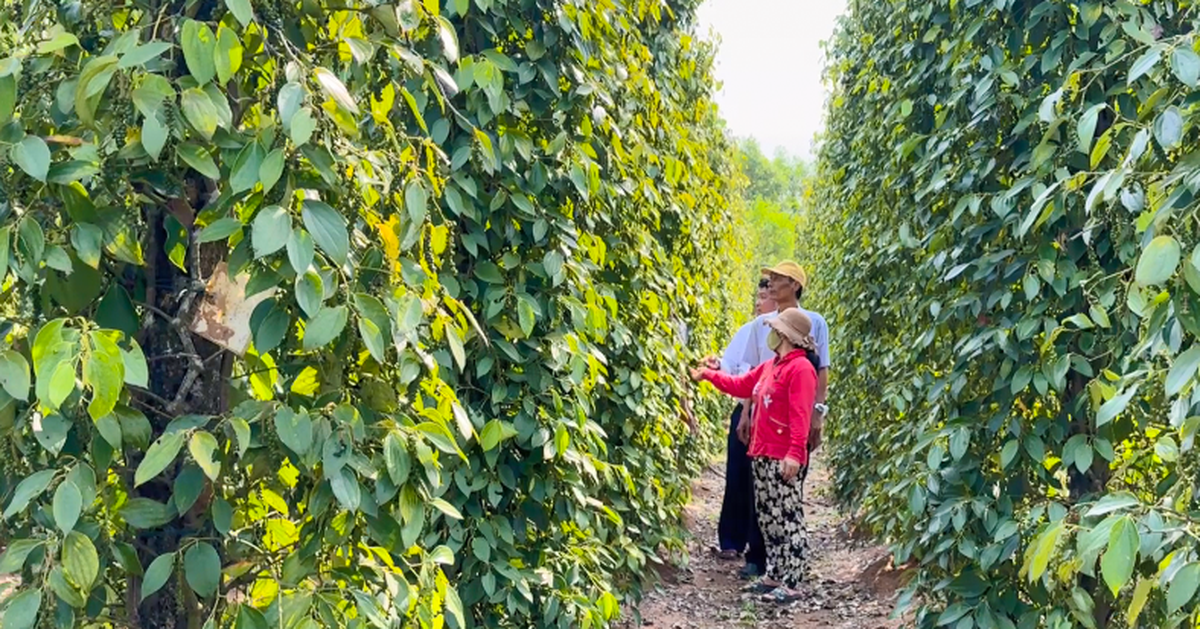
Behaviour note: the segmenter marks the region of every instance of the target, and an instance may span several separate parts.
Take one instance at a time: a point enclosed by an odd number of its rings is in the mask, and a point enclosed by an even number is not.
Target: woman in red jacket
[[[802,477],[807,472],[808,456],[807,442],[817,383],[817,358],[811,320],[799,309],[789,308],[767,322],[773,329],[768,338],[768,345],[778,356],[742,376],[731,376],[715,369],[711,359],[705,368],[692,370],[693,380],[711,382],[720,391],[736,398],[752,399],[751,436],[749,451],[753,468],[755,503],[767,550],[767,574],[760,585],[767,591],[764,600],[783,603],[797,600],[807,564],[808,544],[802,506]]]

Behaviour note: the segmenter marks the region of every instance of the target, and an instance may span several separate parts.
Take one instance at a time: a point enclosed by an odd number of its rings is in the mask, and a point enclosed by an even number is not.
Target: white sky
[[[821,129],[825,94],[821,79],[823,58],[820,42],[830,38],[837,16],[845,12],[846,0],[706,0],[699,10],[700,33],[706,35],[710,27],[721,38],[715,76],[724,84],[717,96],[718,106],[734,135],[756,137],[767,156],[771,156],[778,145],[795,155],[809,157],[813,135]]]

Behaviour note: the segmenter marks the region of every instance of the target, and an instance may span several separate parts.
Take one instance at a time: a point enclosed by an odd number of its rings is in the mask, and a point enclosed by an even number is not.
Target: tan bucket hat
[[[788,308],[767,322],[773,329],[786,338],[795,346],[812,351],[816,351],[815,341],[812,335],[812,321],[805,313],[796,308]]]

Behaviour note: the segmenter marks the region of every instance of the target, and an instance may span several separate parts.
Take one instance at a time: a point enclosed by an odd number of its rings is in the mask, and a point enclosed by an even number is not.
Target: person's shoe
[[[726,561],[732,561],[740,558],[740,554],[735,550],[728,549],[724,550],[713,549],[713,553],[719,560]]]
[[[746,563],[739,572],[739,577],[743,580],[749,580],[763,575],[763,573],[756,563]]]
[[[800,592],[787,589],[783,587],[778,587],[762,595],[761,600],[767,603],[784,604],[788,604],[799,600],[802,596]]]
[[[749,584],[741,588],[741,592],[748,594],[767,594],[778,588],[777,584],[769,584],[761,580]]]

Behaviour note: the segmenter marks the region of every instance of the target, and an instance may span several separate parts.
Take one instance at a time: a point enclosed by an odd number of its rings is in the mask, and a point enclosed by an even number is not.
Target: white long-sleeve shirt
[[[777,316],[777,311],[759,316],[739,329],[721,357],[721,371],[733,375],[741,375],[763,363],[775,358],[776,354],[767,347],[767,337],[771,329],[767,322]],[[830,365],[828,324],[821,315],[804,309],[799,309],[809,317],[813,325],[812,333],[816,346],[820,369],[828,369]]]

